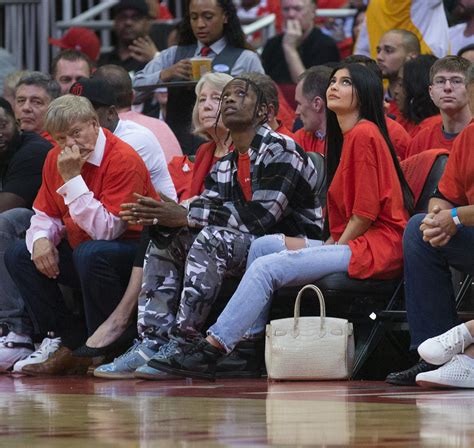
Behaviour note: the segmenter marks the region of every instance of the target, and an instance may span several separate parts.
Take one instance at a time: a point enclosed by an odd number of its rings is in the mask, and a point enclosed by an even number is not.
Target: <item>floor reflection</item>
[[[183,380],[159,383],[132,381],[102,381],[91,379],[40,379],[0,377],[0,446],[21,447],[130,447],[148,448],[152,447],[271,446],[355,446],[359,447],[474,446],[474,422],[473,391],[427,391],[417,388],[392,388],[380,383],[348,382],[316,383],[268,383],[264,381],[232,381],[212,383]]]

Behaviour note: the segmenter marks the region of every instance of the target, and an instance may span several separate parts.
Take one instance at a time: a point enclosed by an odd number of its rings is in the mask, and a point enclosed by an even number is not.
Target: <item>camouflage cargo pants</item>
[[[191,339],[199,334],[219,293],[224,276],[241,276],[245,269],[248,250],[255,237],[236,230],[214,226],[207,226],[198,233],[185,229],[178,233],[166,249],[159,249],[150,241],[145,258],[143,283],[138,304],[138,331],[141,336],[157,340],[164,343],[171,337],[182,339]]]

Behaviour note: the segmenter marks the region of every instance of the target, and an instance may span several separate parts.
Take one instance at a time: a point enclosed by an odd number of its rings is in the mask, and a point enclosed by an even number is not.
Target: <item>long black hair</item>
[[[365,119],[374,123],[378,128],[388,146],[397,175],[399,179],[403,194],[404,206],[410,214],[414,211],[414,201],[412,192],[403,174],[394,148],[388,134],[383,107],[383,86],[379,77],[371,70],[360,64],[341,64],[332,72],[330,80],[338,70],[346,68],[349,72],[352,80],[354,97],[358,100],[360,119]],[[326,165],[328,186],[332,182],[342,154],[343,138],[342,132],[335,113],[327,108],[326,153]]]
[[[236,48],[252,49],[250,45],[247,42],[238,17],[237,14],[236,8],[232,0],[216,0],[217,5],[221,7],[227,18],[227,23],[224,24],[223,33],[223,37],[225,37],[228,44]],[[192,0],[186,0],[186,13],[184,19],[182,20],[178,30],[179,36],[178,41],[178,45],[191,45],[196,43],[197,39],[192,30],[190,18],[189,7]]]
[[[439,110],[432,100],[429,93],[430,79],[430,70],[432,66],[437,60],[436,56],[430,55],[421,55],[406,62],[403,67],[403,73],[402,88],[405,94],[405,98],[401,110],[403,117],[417,124],[431,116],[439,114]]]

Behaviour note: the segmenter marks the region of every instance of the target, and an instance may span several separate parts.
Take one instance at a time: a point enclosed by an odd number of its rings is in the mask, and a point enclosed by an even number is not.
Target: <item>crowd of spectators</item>
[[[165,5],[155,1],[121,0],[113,10],[114,48],[101,52],[97,33],[85,28],[70,28],[61,38],[48,41],[56,51],[49,74],[11,69],[5,73],[0,108],[0,371],[28,375],[94,374],[99,377],[163,380],[175,377],[222,378],[262,376],[264,333],[275,291],[285,286],[298,286],[337,272],[356,279],[404,280],[406,305],[411,337],[410,350],[419,352],[421,360],[409,369],[387,375],[388,384],[474,388],[474,323],[458,324],[450,268],[473,275],[474,186],[472,146],[474,142],[474,2],[457,0],[449,12],[441,0],[410,0],[402,7],[392,0],[349,1],[277,0],[190,0],[180,24],[165,39],[157,37],[154,20],[173,17]],[[425,213],[412,216],[422,182],[406,169],[428,154],[418,176],[423,179],[437,154],[449,155],[448,163]],[[266,41],[260,54],[252,47],[263,42],[262,32],[246,37],[241,25],[274,12],[277,35]],[[322,5],[328,8],[355,7],[357,14],[346,19],[318,19],[314,13]],[[233,276],[240,284],[218,317],[213,315],[222,287]],[[210,57],[212,70],[195,80],[193,59]],[[325,159],[319,166],[314,157]]]

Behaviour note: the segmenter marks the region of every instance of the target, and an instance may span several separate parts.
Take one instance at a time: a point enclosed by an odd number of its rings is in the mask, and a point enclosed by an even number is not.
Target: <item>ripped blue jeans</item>
[[[208,333],[221,343],[228,353],[232,351],[236,344],[243,338],[256,338],[263,335],[268,318],[272,296],[274,291],[285,286],[297,286],[312,282],[329,274],[339,272],[347,272],[351,255],[351,251],[348,245],[323,245],[322,241],[316,240],[307,240],[307,248],[291,251],[286,249],[284,235],[267,235],[254,241],[250,248],[247,264],[247,269],[236,291],[214,325],[208,329]]]

